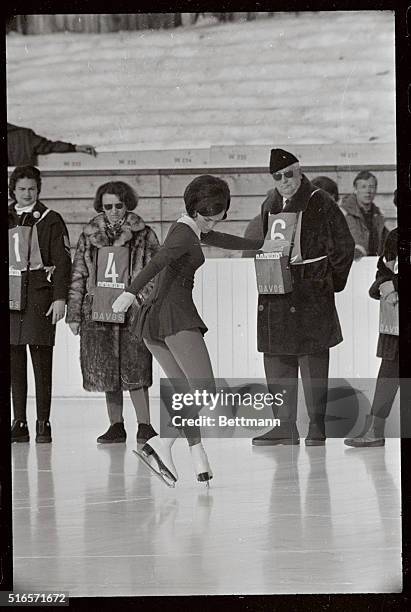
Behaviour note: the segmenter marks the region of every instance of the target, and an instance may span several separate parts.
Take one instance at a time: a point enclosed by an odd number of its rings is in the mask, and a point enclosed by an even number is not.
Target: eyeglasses
[[[120,210],[124,207],[124,203],[120,202],[116,202],[118,203],[110,204],[104,204],[103,206],[104,210],[108,211],[113,209],[113,207],[114,207],[119,210]]]
[[[294,170],[288,170],[282,173],[280,172],[273,173],[273,175],[272,175],[275,181],[279,181],[281,180],[283,176],[288,179],[293,177],[294,173]]]

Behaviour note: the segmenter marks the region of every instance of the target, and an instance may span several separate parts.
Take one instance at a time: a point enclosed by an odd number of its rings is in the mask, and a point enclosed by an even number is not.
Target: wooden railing
[[[86,155],[72,154],[55,154],[41,157],[39,163],[43,179],[41,198],[46,205],[60,212],[68,225],[72,248],[76,245],[83,226],[94,214],[93,199],[98,186],[110,180],[124,180],[135,188],[140,198],[137,211],[156,232],[161,243],[165,237],[171,223],[179,216],[183,209],[182,195],[187,184],[196,176],[202,173],[212,173],[227,180],[233,198],[228,218],[220,227],[230,233],[242,236],[249,221],[257,214],[268,190],[273,187],[273,181],[268,171],[270,144],[255,146],[214,146],[207,149],[100,152],[96,159]],[[328,176],[337,182],[341,196],[352,192],[354,176],[362,169],[370,169],[378,177],[378,192],[376,203],[385,215],[389,229],[396,225],[396,210],[392,201],[396,185],[395,146],[388,144],[356,145],[294,145],[290,148],[300,160],[304,171],[310,179],[318,175]],[[206,247],[205,251],[206,257],[239,257],[239,253]]]

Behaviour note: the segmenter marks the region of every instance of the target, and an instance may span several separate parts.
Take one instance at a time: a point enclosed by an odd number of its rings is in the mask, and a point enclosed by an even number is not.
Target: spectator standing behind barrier
[[[311,180],[311,181],[314,186],[322,189],[328,193],[333,199],[337,204],[339,200],[339,192],[337,183],[328,177],[324,176],[318,176]]]
[[[31,129],[7,123],[7,138],[8,160],[8,166],[31,165],[37,165],[38,161],[37,156],[53,153],[63,153],[74,152],[83,153],[95,156],[98,154],[92,145],[77,145],[61,141],[51,141],[44,137],[38,135]]]
[[[122,260],[127,270],[127,282],[144,268],[159,249],[159,244],[156,234],[134,211],[138,201],[137,195],[129,185],[121,181],[112,181],[99,186],[95,196],[94,207],[98,214],[86,224],[79,238],[74,258],[68,300],[66,321],[74,335],[80,334],[80,357],[84,388],[88,391],[105,392],[110,425],[109,429],[97,439],[97,443],[119,443],[127,441],[123,417],[123,390],[129,390],[138,421],[137,444],[143,444],[156,433],[150,423],[148,388],[152,383],[152,359],[150,351],[129,332],[137,309],[136,303],[123,323],[104,322],[96,315],[96,279],[100,277],[97,268],[103,266],[102,274],[118,276]],[[111,250],[104,247],[111,247],[113,257],[114,247],[126,247],[116,251],[121,259],[109,259]],[[147,283],[142,292],[145,297],[150,293],[153,284]]]
[[[374,199],[377,192],[377,179],[374,174],[368,171],[361,171],[356,176],[353,182],[355,193],[342,197],[341,208],[346,218],[351,233],[355,242],[355,259],[365,256],[370,256],[381,255],[383,251],[383,247],[388,231],[385,225],[384,217],[380,210],[374,203]]]
[[[292,230],[294,235],[290,270],[292,279],[291,291],[283,294],[260,294],[258,302],[257,331],[258,350],[264,353],[264,366],[270,393],[275,395],[279,385],[287,392],[285,404],[274,411],[274,416],[280,419],[282,425],[252,440],[255,445],[299,444],[299,433],[296,425],[297,411],[298,371],[300,367],[310,425],[305,445],[319,445],[325,443],[325,415],[327,402],[329,359],[329,348],[342,342],[342,335],[335,304],[334,293],[344,290],[353,259],[354,243],[342,212],[332,198],[321,189],[316,189],[302,172],[298,160],[292,153],[279,149],[272,149],[270,160],[270,170],[276,186],[274,195],[270,194],[262,205],[261,213],[263,233],[268,239],[280,213],[295,213],[296,218]],[[206,244],[224,248],[261,249],[261,242],[211,231],[201,238]],[[278,239],[280,251],[283,247],[284,240]],[[270,216],[273,224],[269,231]]]
[[[336,182],[329,178],[324,176],[318,176],[311,180],[313,185],[324,190],[325,191],[330,194],[334,201],[338,203],[339,195],[338,186]],[[261,212],[248,222],[244,235],[245,238],[254,239],[264,239]],[[249,250],[245,250],[242,254],[242,258],[250,257],[254,257],[257,251]],[[267,191],[267,198],[274,198],[275,190],[274,189]]]
[[[377,379],[373,402],[370,414],[366,416],[365,426],[362,433],[357,437],[344,440],[346,445],[354,447],[365,447],[384,446],[385,442],[384,434],[385,424],[390,412],[399,387],[399,336],[380,332],[377,349],[377,356],[382,359]],[[394,228],[388,235],[384,247],[384,254],[378,259],[376,279],[370,288],[369,293],[370,297],[380,300],[385,300],[392,304],[396,304],[398,300],[398,228]],[[397,191],[394,195],[394,203],[397,207]]]
[[[14,419],[11,434],[11,442],[29,442],[29,434],[26,416],[27,386],[27,345],[29,345],[35,378],[37,416],[36,429],[36,442],[51,443],[51,427],[49,422],[52,392],[52,359],[56,324],[64,315],[66,298],[71,266],[70,247],[66,225],[58,213],[49,209],[38,199],[41,189],[41,175],[38,169],[32,166],[15,167],[10,177],[9,194],[12,201],[8,209],[9,243],[10,305],[13,309],[10,313],[11,379]]]

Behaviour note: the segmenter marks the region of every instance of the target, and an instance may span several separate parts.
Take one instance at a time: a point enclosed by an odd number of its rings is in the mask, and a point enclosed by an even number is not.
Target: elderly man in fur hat
[[[260,249],[265,239],[278,240],[278,250],[283,252],[286,258],[280,272],[284,274],[284,281],[272,288],[264,286],[259,288],[257,323],[258,351],[264,353],[264,364],[268,387],[274,396],[280,389],[285,391],[283,405],[273,409],[275,417],[280,419],[281,425],[253,439],[253,445],[299,444],[299,434],[296,423],[297,417],[298,371],[300,369],[309,419],[309,430],[305,441],[306,445],[323,445],[325,441],[325,417],[328,387],[329,349],[343,340],[333,293],[344,290],[354,255],[354,244],[344,215],[332,197],[320,188],[316,188],[302,172],[298,159],[290,152],[280,149],[272,149],[269,168],[275,188],[262,204],[261,213],[262,236],[258,241],[232,236],[231,241],[214,230],[201,237],[205,243],[226,248]]]

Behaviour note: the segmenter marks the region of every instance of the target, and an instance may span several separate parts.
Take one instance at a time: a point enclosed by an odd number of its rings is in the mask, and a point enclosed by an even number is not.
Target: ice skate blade
[[[207,486],[209,486],[209,482],[213,476],[208,472],[202,472],[197,475],[197,480],[200,482],[206,482]]]
[[[133,450],[133,453],[164,483],[171,488],[175,487],[176,480],[166,467],[161,461],[157,455],[154,451],[150,456],[155,460],[156,464],[155,466],[149,462],[146,454],[140,451]]]

